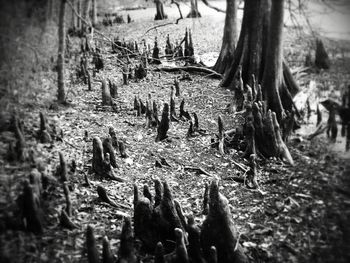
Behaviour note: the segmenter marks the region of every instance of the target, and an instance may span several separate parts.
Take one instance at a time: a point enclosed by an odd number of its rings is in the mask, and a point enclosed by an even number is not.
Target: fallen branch
[[[231,164],[232,163],[239,168],[245,173],[250,169],[244,166],[246,165],[244,165],[239,163],[231,159],[230,160]]]
[[[202,168],[200,167],[194,167],[188,166],[183,168],[185,169],[183,170],[187,171],[196,172],[199,176],[199,174],[203,174],[209,176],[213,176],[210,174]]]
[[[328,125],[324,125],[321,123],[316,129],[315,131],[307,136],[307,140],[311,140],[315,137],[321,134],[327,129]]]
[[[226,11],[212,5],[206,0],[202,0],[203,3],[210,8],[211,8],[217,11],[218,12],[226,13]]]
[[[203,67],[189,66],[180,66],[178,67],[164,67],[156,68],[155,71],[175,72],[180,71],[192,72],[207,73],[211,76],[218,79],[222,79],[223,77],[222,75],[208,68]]]

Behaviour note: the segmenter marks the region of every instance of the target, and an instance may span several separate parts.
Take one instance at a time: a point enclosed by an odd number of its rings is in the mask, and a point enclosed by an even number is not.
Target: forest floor
[[[73,209],[73,220],[80,228],[71,231],[62,228],[59,223],[59,215],[65,201],[62,187],[57,183],[44,201],[46,220],[44,233],[40,236],[5,228],[4,221],[15,209],[17,197],[32,168],[28,163],[10,163],[6,161],[8,143],[15,138],[11,132],[0,132],[0,250],[5,262],[86,262],[85,233],[88,224],[94,227],[98,245],[101,250],[103,236],[107,236],[111,242],[113,253],[118,250],[122,219],[115,215],[116,209],[99,201],[96,190],[97,185],[105,187],[114,200],[121,205],[117,210],[133,215],[133,182],[141,188],[146,183],[153,190],[153,179],[159,178],[168,182],[176,199],[180,202],[186,214],[194,214],[196,222],[203,222],[202,201],[205,183],[220,177],[220,190],[229,201],[234,222],[241,234],[240,241],[252,262],[349,262],[350,227],[348,223],[350,216],[350,172],[349,157],[343,150],[331,151],[332,145],[323,135],[310,140],[296,132],[288,145],[296,165],[290,166],[276,159],[258,163],[258,179],[260,191],[247,189],[244,185],[231,179],[245,175],[234,163],[247,165],[247,161],[240,158],[237,150],[223,156],[216,150],[210,147],[211,140],[217,132],[217,117],[222,116],[227,130],[234,125],[226,106],[232,101],[233,92],[219,87],[219,81],[202,74],[190,74],[192,80],[180,81],[181,96],[176,98],[176,111],[183,97],[186,102],[185,107],[188,111],[197,113],[200,127],[206,130],[209,134],[188,139],[186,135],[189,126],[188,122],[171,123],[168,141],[155,142],[156,130],[146,128],[144,117],[137,117],[133,109],[133,99],[136,94],[145,102],[149,93],[159,106],[169,101],[171,88],[175,78],[181,77],[183,73],[156,72],[156,66],[151,64],[146,78],[140,81],[130,81],[129,85],[122,85],[121,66],[117,54],[112,54],[110,45],[98,40],[105,65],[103,70],[98,72],[93,82],[93,91],[89,92],[81,81],[74,78],[68,84],[68,99],[71,103],[69,107],[58,106],[52,101],[56,94],[56,73],[52,70],[36,72],[21,89],[2,98],[2,114],[9,114],[15,109],[24,123],[25,137],[28,147],[34,151],[36,166],[48,174],[54,174],[59,161],[57,152],[62,151],[68,163],[75,159],[77,166],[75,173],[70,175],[70,184]],[[208,14],[199,19],[183,19],[176,25],[169,25],[144,33],[153,26],[154,9],[123,11],[123,14],[130,13],[134,23],[99,28],[106,35],[140,43],[143,38],[152,46],[156,35],[162,54],[167,33],[172,42],[183,39],[185,27],[192,28],[195,54],[204,61],[218,54],[220,49],[224,15],[219,15],[214,19]],[[317,94],[312,94],[320,100],[332,96],[338,96],[349,80],[350,58],[346,56],[348,42],[324,39],[333,64],[329,71],[318,73],[312,70],[306,74],[297,72],[295,76],[302,90],[308,90],[310,79],[317,82]],[[105,180],[88,173],[92,156],[92,138],[96,136],[102,138],[106,137],[110,126],[114,126],[118,137],[126,142],[128,159],[118,158],[117,175],[125,179],[125,183]],[[292,27],[286,27],[284,44],[286,58],[294,71],[300,69],[314,39]],[[64,135],[63,142],[43,144],[34,139],[39,126],[39,112],[44,112],[50,124],[62,128]],[[118,82],[117,112],[101,107],[101,78],[109,78]],[[171,167],[156,168],[155,161],[162,156],[170,163]],[[67,76],[74,73],[79,60],[70,59]],[[184,168],[189,166],[205,169],[208,174],[199,174]],[[79,40],[72,38],[72,52],[79,52]],[[88,174],[92,187],[84,186],[84,174]],[[174,21],[178,15],[173,10],[167,21]],[[316,126],[312,118],[303,125],[309,127]],[[25,91],[25,85],[38,87]],[[163,61],[163,65],[175,65],[169,61]],[[89,57],[89,68],[93,66]],[[327,115],[324,110],[324,122]],[[316,104],[311,104],[313,111]],[[85,130],[89,136],[85,138]]]

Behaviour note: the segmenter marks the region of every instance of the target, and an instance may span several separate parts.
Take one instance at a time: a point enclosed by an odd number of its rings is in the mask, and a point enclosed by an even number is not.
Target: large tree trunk
[[[266,57],[265,61],[264,72],[262,80],[262,86],[267,104],[267,108],[275,112],[279,121],[281,121],[284,111],[282,104],[281,99],[279,92],[280,88],[285,88],[281,85],[283,85],[282,63],[283,57],[283,45],[282,47],[283,40],[282,36],[283,30],[284,8],[284,0],[273,0],[273,3],[271,7],[270,18],[270,25],[268,35],[268,40]]]
[[[282,51],[283,8],[284,1],[268,0],[253,0],[245,2],[244,12],[240,36],[230,66],[226,71],[221,86],[226,87],[235,88],[240,66],[242,67],[242,78],[244,83],[252,87],[253,83],[253,74],[257,82],[263,84],[262,89],[265,96],[271,95],[272,93],[280,93],[283,108],[291,113],[293,105],[292,98],[298,91],[298,88],[287,65],[283,60]],[[272,97],[268,97],[269,101],[267,106],[276,111],[279,121],[282,114],[281,109],[278,105],[278,98],[277,94]],[[264,77],[266,84],[262,83]],[[271,87],[272,82],[276,83]],[[266,89],[273,89],[267,91]]]
[[[237,0],[226,0],[227,4],[226,10],[226,14],[224,30],[223,40],[220,53],[216,63],[213,68],[217,72],[223,74],[229,65],[233,58],[235,47],[237,36]]]
[[[284,4],[284,0],[251,0],[245,2],[244,12],[241,31],[238,43],[231,63],[225,72],[221,85],[225,87],[229,87],[235,90],[236,100],[241,102],[239,108],[244,108],[245,123],[243,127],[243,132],[247,143],[247,147],[244,156],[248,157],[252,154],[256,154],[255,147],[260,155],[267,157],[280,157],[286,160],[288,163],[293,164],[293,160],[286,146],[282,140],[282,132],[287,134],[293,125],[287,125],[287,123],[294,123],[294,116],[295,112],[292,98],[298,92],[298,88],[287,65],[283,60],[282,34],[283,30]],[[247,96],[242,96],[245,91]]]
[[[66,98],[65,97],[65,81],[64,72],[65,68],[64,64],[65,44],[65,10],[66,0],[61,0],[59,18],[58,37],[59,41],[58,46],[57,70],[58,76],[58,94],[57,98],[59,103],[64,103]]]
[[[227,87],[231,86],[233,89],[236,76],[237,78],[239,66],[242,66],[242,77],[244,83],[251,84],[251,75],[254,74],[257,81],[260,82],[263,70],[262,58],[266,48],[266,40],[263,42],[263,32],[266,36],[267,27],[266,18],[269,11],[269,0],[253,0],[245,2],[244,11],[240,35],[234,55],[230,67],[226,72],[221,86]]]

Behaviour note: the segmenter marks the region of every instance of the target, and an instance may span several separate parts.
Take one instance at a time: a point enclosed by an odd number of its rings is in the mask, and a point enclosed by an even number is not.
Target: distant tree
[[[163,0],[154,0],[154,2],[156,5],[156,11],[155,20],[162,20],[167,18],[167,16],[164,11],[164,5],[162,1]]]
[[[58,90],[57,99],[59,103],[65,103],[66,101],[65,86],[65,74],[64,76],[65,64],[64,60],[65,52],[65,12],[66,0],[61,0],[60,5],[59,17],[58,36],[58,54],[57,63],[58,85]]]
[[[220,54],[213,69],[219,73],[223,74],[229,65],[233,58],[237,37],[237,0],[226,0],[226,16],[225,21],[224,32],[221,49]]]
[[[191,0],[191,9],[188,15],[187,14],[187,18],[194,18],[201,17],[201,15],[199,11],[198,10],[198,1],[196,0]]]
[[[97,2],[96,0],[92,0],[92,25],[95,26],[96,26],[97,22]]]
[[[77,12],[80,16],[81,14],[81,0],[77,0]],[[81,30],[82,24],[80,17],[77,17],[77,26],[78,30]]]
[[[90,16],[89,18],[89,13],[91,5],[91,0],[83,0],[83,4],[82,17],[83,17],[85,21],[91,21]],[[82,23],[82,32],[85,33],[89,30],[87,29],[89,29],[87,24],[86,23]]]

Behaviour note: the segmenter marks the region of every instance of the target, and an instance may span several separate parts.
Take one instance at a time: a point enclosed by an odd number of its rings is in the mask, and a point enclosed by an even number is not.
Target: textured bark
[[[213,68],[215,71],[222,74],[230,64],[233,58],[236,43],[237,35],[237,0],[226,0],[226,13],[224,31],[223,39],[220,54]]]
[[[154,252],[156,245],[159,240],[159,235],[156,230],[153,218],[153,207],[150,199],[142,197],[140,198],[138,194],[138,189],[136,185],[134,185],[134,225],[135,237],[139,238],[142,242],[143,248],[147,251]]]
[[[243,156],[247,158],[256,152],[267,158],[274,156],[284,158],[288,163],[294,164],[282,137],[286,139],[295,122],[293,116],[299,114],[295,109],[292,98],[296,95],[299,89],[294,80],[287,64],[283,59],[283,34],[284,0],[252,0],[245,3],[241,32],[231,65],[225,73],[222,85],[235,89],[236,110],[243,110],[244,123],[242,129],[247,145],[246,150]],[[219,135],[219,150],[223,151],[223,137]],[[238,136],[235,142],[235,136],[231,141],[231,145],[238,146],[240,145]],[[274,125],[272,111],[277,115],[278,126]],[[235,134],[239,135],[238,127]],[[238,111],[235,116],[239,116]],[[280,129],[280,124],[283,130]]]
[[[293,111],[293,105],[292,98],[297,93],[299,89],[293,78],[286,62],[283,61],[282,50],[283,11],[284,1],[266,0],[254,0],[245,2],[241,32],[231,64],[225,74],[221,85],[225,87],[229,87],[233,89],[237,88],[239,67],[242,67],[242,78],[244,83],[252,87],[254,86],[254,78],[257,84],[262,84],[262,92],[267,103],[267,107],[275,111],[280,122],[284,110]]]
[[[126,217],[124,219],[124,223],[122,229],[121,235],[120,246],[118,253],[118,262],[122,263],[123,262],[134,263],[138,262],[138,260],[136,254],[136,250],[134,246],[134,239],[132,231],[131,222],[130,218]]]
[[[200,227],[195,224],[193,216],[188,217],[188,227],[187,225],[188,239],[189,244],[188,247],[188,253],[191,260],[191,262],[202,263],[206,262],[205,261],[203,257],[203,256],[200,243]]]
[[[278,121],[281,121],[284,113],[284,108],[283,108],[279,91],[282,85],[283,77],[282,71],[283,55],[282,56],[283,48],[283,43],[282,34],[283,30],[284,6],[284,0],[273,0],[272,2],[269,32],[268,39],[268,43],[265,64],[263,77],[262,81],[262,85],[267,103],[267,107],[276,113]]]
[[[233,262],[238,263],[249,262],[245,254],[244,254],[242,246],[238,243],[238,233],[234,225],[228,204],[228,201],[219,191],[217,182],[213,181],[210,186],[209,201],[209,213],[203,223],[200,239],[204,255],[206,259],[211,259],[211,247],[215,246],[217,250],[217,254],[218,262]]]
[[[65,73],[64,75],[65,67],[64,57],[65,55],[65,12],[66,0],[61,0],[59,17],[58,36],[58,53],[57,62],[58,86],[58,90],[57,99],[59,103],[65,103],[66,99],[65,88]]]
[[[94,231],[93,227],[89,225],[87,228],[86,233],[86,240],[87,250],[88,262],[91,263],[99,263],[99,254],[97,249],[96,240],[94,235]]]

